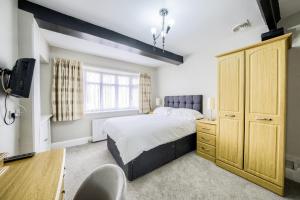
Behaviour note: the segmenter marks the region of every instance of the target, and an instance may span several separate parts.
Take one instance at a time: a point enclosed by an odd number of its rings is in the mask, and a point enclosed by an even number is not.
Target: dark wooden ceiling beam
[[[183,63],[183,56],[179,55],[173,53],[168,51],[164,51],[159,48],[153,48],[153,46],[135,39],[111,30],[98,26],[76,18],[66,15],[50,9],[28,1],[24,0],[19,0],[18,5],[19,9],[29,12],[33,14],[40,28],[49,30],[71,36],[99,43],[105,45],[124,50],[148,57],[165,62],[178,65]]]

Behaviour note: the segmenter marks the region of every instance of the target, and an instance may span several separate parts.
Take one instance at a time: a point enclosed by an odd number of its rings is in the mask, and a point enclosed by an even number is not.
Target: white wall
[[[40,87],[41,93],[41,111],[42,115],[51,115],[52,111],[51,110],[51,89],[52,73],[51,68],[49,63],[47,64],[42,63],[41,65],[40,72],[40,77],[41,83]]]
[[[39,27],[36,21],[34,19],[33,26],[33,47],[34,51],[32,57],[36,59],[35,67],[32,82],[31,96],[32,104],[32,108],[33,116],[32,114],[33,122],[33,127],[32,134],[34,139],[33,142],[33,151],[38,152],[40,148],[39,146],[40,142],[40,136],[41,116],[41,103],[40,82],[41,84],[40,75],[40,34]]]
[[[0,67],[5,67],[12,68],[14,65],[18,57],[18,25],[17,21],[18,16],[17,1],[15,0],[1,0],[0,11]],[[19,136],[19,122],[18,118],[13,125],[8,126],[3,123],[4,109],[4,95],[1,89],[0,92],[0,138],[0,152],[8,152],[13,155],[18,153],[18,148],[19,144],[18,140]],[[19,101],[11,96],[8,102],[8,106],[9,110],[15,110],[17,107],[13,101]]]
[[[40,108],[40,68],[39,37],[39,29],[37,24],[34,18],[33,14],[26,12],[22,10],[18,10],[18,20],[19,56],[23,58],[32,58],[36,59],[32,81],[31,85],[30,94],[29,98],[23,98],[20,100],[21,104],[27,109],[21,114],[20,131],[21,129],[20,140],[20,152],[23,153],[35,151],[38,151],[39,138],[40,118],[41,113]]]
[[[51,77],[52,73],[51,69],[52,57],[58,57],[67,58],[80,60],[83,64],[102,67],[109,68],[131,72],[141,72],[150,74],[152,78],[152,90],[153,92],[152,99],[155,99],[156,95],[156,87],[157,89],[156,80],[156,68],[146,67],[139,65],[105,58],[81,53],[54,47],[50,47],[50,56],[51,60],[50,65],[42,64],[41,71],[41,99],[42,97],[41,106],[43,115],[51,114],[51,106],[50,102],[51,96],[50,92],[51,90]],[[52,122],[51,126],[52,130],[52,143],[79,138],[87,137],[91,136],[91,120],[97,118],[97,119],[102,118],[125,115],[135,114],[138,112],[116,112],[112,113],[92,114],[87,114],[83,119],[75,121],[69,122]]]
[[[207,97],[216,97],[217,93],[217,61],[215,57],[216,55],[226,51],[231,50],[260,41],[260,33],[268,31],[264,25],[263,27],[252,28],[245,32],[236,33],[232,38],[226,38],[226,40],[221,40],[217,38],[207,38],[206,43],[199,44],[199,50],[191,55],[184,58],[184,64],[177,66],[168,66],[159,68],[158,73],[158,93],[161,98],[167,95],[183,95],[200,94],[204,95],[204,114],[207,114],[206,103]]]
[[[299,118],[300,108],[300,12],[281,21],[281,25],[288,31],[293,33],[292,46],[288,53],[289,54],[288,61],[289,64],[288,69],[288,94],[287,117],[287,137],[286,144],[287,142],[286,151],[289,156],[298,158],[300,161],[300,144],[299,146],[300,138],[300,122]]]
[[[46,40],[40,31],[39,29],[39,46],[40,58],[40,62],[44,64],[50,63],[49,62],[49,46]]]

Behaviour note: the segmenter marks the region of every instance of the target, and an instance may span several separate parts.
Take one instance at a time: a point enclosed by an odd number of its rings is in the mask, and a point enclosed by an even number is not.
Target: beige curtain
[[[53,66],[52,89],[52,110],[53,116],[52,121],[69,121],[76,120],[80,119],[83,115],[83,92],[82,67],[80,62],[75,60],[71,60],[58,58],[53,58]]]
[[[149,75],[145,74],[140,74],[139,87],[139,112],[142,113],[149,113],[151,110],[151,78]]]

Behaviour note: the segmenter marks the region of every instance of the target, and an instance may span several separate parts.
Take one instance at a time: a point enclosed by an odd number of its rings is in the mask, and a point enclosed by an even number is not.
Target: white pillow
[[[169,107],[157,107],[153,112],[153,114],[166,115],[167,116],[168,114],[169,116],[173,108]]]
[[[171,112],[170,116],[177,117],[185,119],[192,120],[202,119],[203,117],[203,115],[199,112],[195,110],[186,108],[178,108],[176,109],[172,109]]]

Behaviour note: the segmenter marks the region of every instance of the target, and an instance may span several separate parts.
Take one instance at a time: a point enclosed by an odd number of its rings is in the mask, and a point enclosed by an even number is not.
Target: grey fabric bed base
[[[128,180],[131,181],[150,172],[171,161],[176,159],[185,154],[195,150],[196,148],[196,133],[187,136],[176,141],[161,145],[153,149],[144,152],[135,159],[125,165],[124,164],[120,156],[119,150],[115,144],[115,141],[108,136],[107,139],[107,146],[112,155],[117,163],[123,170]]]

